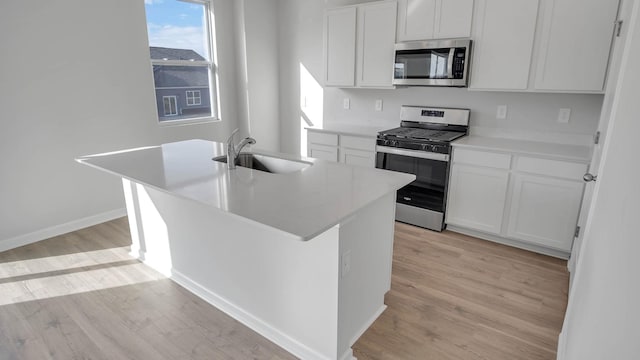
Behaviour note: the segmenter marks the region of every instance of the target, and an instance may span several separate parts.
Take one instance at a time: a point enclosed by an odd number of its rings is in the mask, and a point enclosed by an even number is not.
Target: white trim
[[[154,89],[159,90],[171,90],[190,89],[194,89],[194,88],[199,90],[208,89],[208,86],[206,85],[202,85],[204,86],[186,86],[166,87],[157,87]]]
[[[383,312],[387,309],[387,305],[386,304],[382,304],[381,306],[372,316],[362,327],[351,340],[350,345],[353,346],[357,341],[373,324]],[[351,358],[347,357],[346,358],[346,353],[340,358],[347,360]],[[351,357],[354,358],[356,357]]]
[[[186,101],[186,105],[189,106],[195,106],[200,105],[202,104],[201,99],[201,90],[187,90],[185,91]],[[190,97],[189,95],[190,91],[192,93]],[[191,102],[190,104],[190,99],[192,100]],[[197,97],[196,95],[197,92]],[[196,101],[197,98],[197,103]]]
[[[121,208],[119,209],[113,210],[98,214],[64,223],[12,238],[0,240],[0,252],[5,251],[47,239],[64,234],[102,223],[126,216],[126,208]]]
[[[211,117],[198,117],[196,118],[175,119],[159,120],[158,122],[160,126],[166,127],[181,126],[190,125],[205,124],[219,122],[222,120],[217,118]]]
[[[164,116],[176,116],[178,115],[178,111],[177,96],[173,95],[169,95],[167,96],[162,96],[162,104]],[[168,113],[166,112],[165,99],[171,99],[172,97],[174,101],[173,105],[175,105],[175,114],[174,112]],[[174,110],[171,107],[171,100],[169,100],[170,106],[170,110]]]
[[[446,229],[454,232],[475,237],[480,239],[494,242],[542,254],[566,260],[570,258],[570,253],[565,251],[546,247],[518,240],[503,237],[461,227],[455,225],[447,224]]]
[[[295,356],[302,359],[319,360],[328,360],[330,359],[287,335],[222,297],[205,288],[196,282],[173,269],[171,279],[178,284],[215,307],[276,344],[280,346]]]

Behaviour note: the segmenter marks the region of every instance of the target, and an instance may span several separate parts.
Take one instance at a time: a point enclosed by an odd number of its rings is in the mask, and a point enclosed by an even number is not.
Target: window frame
[[[177,97],[178,96],[173,95],[162,96],[162,101],[164,113],[164,116],[178,116],[178,109],[177,102],[178,104]],[[175,108],[175,113],[172,113],[174,112],[168,114],[166,111],[165,102],[166,99],[170,100],[169,101],[169,106],[171,111],[171,102],[173,98],[173,104]]]
[[[210,60],[176,60],[150,59],[152,70],[155,65],[162,66],[192,66],[207,67],[209,72],[209,95],[211,115],[207,116],[182,119],[166,119],[162,120],[159,113],[157,117],[158,124],[162,126],[169,126],[194,124],[220,121],[219,112],[219,85],[217,59],[217,54],[215,24],[215,18],[213,8],[213,0],[174,0],[189,3],[204,5],[204,35],[209,38],[205,40],[208,46],[206,57]],[[154,80],[154,97],[157,97],[155,82]],[[202,96],[200,96],[200,105],[202,101]],[[177,110],[177,98],[176,100],[176,112]]]
[[[199,90],[186,90],[185,93],[187,106],[194,106],[201,105],[202,103],[201,91]],[[192,93],[190,97],[189,93]],[[197,97],[196,95],[197,92]],[[197,98],[197,103],[196,101]]]

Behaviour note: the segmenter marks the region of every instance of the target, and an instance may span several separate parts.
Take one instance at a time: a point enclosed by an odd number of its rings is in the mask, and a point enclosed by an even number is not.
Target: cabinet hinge
[[[579,237],[580,231],[580,229],[581,231],[580,226],[576,226],[575,233],[574,232],[574,237],[577,237],[575,238]]]
[[[601,132],[599,131],[597,131],[594,136],[594,144],[599,144]]]
[[[615,31],[616,37],[620,37],[621,36],[621,32],[623,23],[623,20],[617,20],[615,24]]]

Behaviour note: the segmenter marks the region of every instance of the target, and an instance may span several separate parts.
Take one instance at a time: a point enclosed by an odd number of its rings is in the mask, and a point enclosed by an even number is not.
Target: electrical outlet
[[[507,115],[507,105],[500,105],[497,107],[496,118],[499,119],[506,119]]]
[[[558,120],[557,118],[558,123],[562,123],[565,124],[569,123],[570,118],[571,114],[571,109],[569,108],[561,108],[559,111],[558,116]]]
[[[343,101],[343,108],[348,110],[349,108],[350,110],[350,99],[348,98],[344,98]]]
[[[383,105],[383,100],[381,99],[379,99],[375,101],[375,111],[382,111]]]
[[[343,278],[350,272],[351,266],[351,253],[349,249],[342,254],[341,259],[341,277]]]

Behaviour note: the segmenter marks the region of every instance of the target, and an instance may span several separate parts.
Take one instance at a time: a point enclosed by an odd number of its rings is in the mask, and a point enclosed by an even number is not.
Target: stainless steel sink
[[[297,172],[310,166],[313,164],[307,162],[284,159],[261,154],[247,153],[240,153],[236,160],[235,165],[256,170],[272,173],[283,174]],[[227,156],[219,156],[212,159],[215,161],[226,163],[227,161]]]

